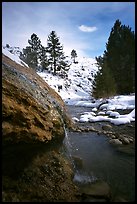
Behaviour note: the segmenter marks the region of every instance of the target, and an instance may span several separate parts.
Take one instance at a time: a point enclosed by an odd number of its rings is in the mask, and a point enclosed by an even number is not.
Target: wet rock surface
[[[3,118],[2,127],[2,202],[36,202],[77,201],[77,194],[78,190],[72,180],[73,175],[72,166],[59,150],[59,144],[62,144],[65,134],[64,126],[70,127],[73,126],[72,122],[65,109],[65,105],[62,99],[54,90],[50,88],[42,78],[37,75],[33,69],[22,66],[16,63],[4,55],[2,57],[2,120]]]
[[[24,67],[14,62],[7,57],[3,55],[2,62],[2,113],[3,121],[2,125],[3,133],[3,142],[8,142],[17,143],[21,141],[30,142],[34,143],[39,141],[42,142],[47,142],[54,138],[58,139],[64,139],[64,123],[71,125],[71,120],[67,116],[64,103],[61,98],[54,90],[50,88],[42,78],[37,75],[33,69]]]
[[[3,163],[3,177],[2,181],[3,185],[2,194],[2,201],[5,202],[73,202],[77,202],[78,200],[77,196],[79,192],[75,184],[72,182],[73,174],[71,163],[65,158],[59,150],[59,144],[50,144],[43,145],[41,144],[38,145],[34,144],[15,144],[11,147],[4,147],[3,154],[3,159],[5,160]]]

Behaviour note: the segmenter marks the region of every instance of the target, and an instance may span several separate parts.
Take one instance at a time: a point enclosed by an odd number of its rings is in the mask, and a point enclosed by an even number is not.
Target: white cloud
[[[79,29],[84,32],[93,32],[97,30],[97,27],[91,27],[83,25],[82,25],[78,27],[80,28]]]

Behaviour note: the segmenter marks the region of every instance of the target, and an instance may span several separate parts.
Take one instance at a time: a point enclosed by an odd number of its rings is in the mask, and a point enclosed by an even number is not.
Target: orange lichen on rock
[[[62,140],[64,137],[64,123],[71,124],[71,121],[67,115],[66,112],[64,103],[60,96],[51,88],[48,85],[42,78],[38,76],[36,72],[31,68],[24,67],[18,64],[7,57],[3,54],[2,63],[2,107],[3,121],[2,125],[3,135],[3,142],[10,142],[17,143],[22,141],[34,143],[39,141],[42,142],[47,142],[53,139],[58,139]]]

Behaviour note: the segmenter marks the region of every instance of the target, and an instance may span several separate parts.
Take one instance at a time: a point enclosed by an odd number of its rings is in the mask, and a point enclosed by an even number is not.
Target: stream
[[[66,131],[66,136],[64,142],[68,150],[68,153],[73,164],[74,170],[74,181],[77,185],[81,186],[86,185],[86,189],[89,184],[90,189],[91,184],[98,180],[105,182],[110,186],[112,200],[116,201],[123,201],[131,202],[135,200],[135,150],[134,145],[129,146],[123,145],[128,149],[128,153],[123,151],[119,151],[122,150],[116,146],[111,145],[108,140],[108,137],[104,135],[99,135],[95,132],[80,132]],[[67,106],[69,114],[73,117],[78,117],[82,113],[90,110],[88,107]],[[101,121],[97,125],[99,129],[101,126]],[[90,124],[83,123],[85,126]],[[92,122],[90,125],[92,126]]]

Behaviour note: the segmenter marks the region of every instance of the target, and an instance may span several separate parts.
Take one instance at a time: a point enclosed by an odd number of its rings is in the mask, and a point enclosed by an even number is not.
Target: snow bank
[[[86,122],[92,122],[107,121],[115,125],[120,125],[129,123],[133,121],[135,121],[135,110],[136,109],[132,110],[129,114],[121,115],[117,112],[115,111],[113,115],[113,111],[109,111],[109,116],[105,115],[105,113],[104,111],[104,115],[93,115],[93,112],[91,112],[85,113],[80,116],[80,117],[81,118],[76,120],[83,123]],[[108,110],[106,113],[107,114],[108,114]],[[116,118],[111,118],[111,117],[115,117]]]
[[[29,68],[29,66],[18,57],[20,56],[18,56],[14,54],[13,54],[6,49],[5,50],[2,46],[2,53],[10,58],[14,61],[22,66],[25,66]]]

